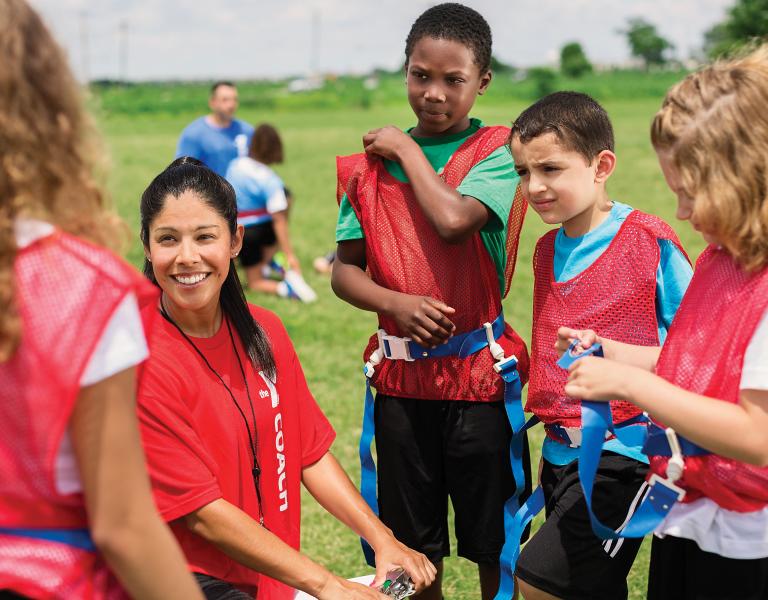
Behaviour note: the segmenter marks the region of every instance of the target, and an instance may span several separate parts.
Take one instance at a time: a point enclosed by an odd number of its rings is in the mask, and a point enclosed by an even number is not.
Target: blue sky
[[[127,58],[124,69],[128,79],[164,79],[251,78],[306,74],[315,66],[326,72],[363,72],[377,66],[393,68],[401,63],[405,35],[419,13],[436,2],[417,0],[217,0],[216,4],[174,0],[29,0],[43,16],[69,54],[72,65],[81,78],[86,71],[91,78],[116,77],[120,74],[121,23],[127,24]],[[570,41],[580,42],[593,62],[616,64],[630,58],[625,39],[619,31],[630,17],[641,16],[654,23],[661,34],[675,44],[679,58],[688,58],[701,44],[703,32],[722,19],[733,0],[465,0],[488,19],[494,34],[494,53],[503,61],[522,67],[555,61],[561,46]],[[313,37],[313,20],[319,21],[319,41]],[[86,23],[87,45],[83,45],[82,25]]]

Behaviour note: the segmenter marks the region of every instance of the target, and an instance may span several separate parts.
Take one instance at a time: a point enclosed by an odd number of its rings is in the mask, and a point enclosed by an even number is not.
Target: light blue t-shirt
[[[238,223],[246,226],[250,226],[272,221],[272,214],[287,210],[288,206],[283,180],[268,166],[249,157],[241,157],[232,161],[227,169],[225,177],[232,185],[235,191],[238,213]]]
[[[614,201],[613,206],[606,219],[597,227],[583,236],[569,239],[561,226],[557,233],[554,244],[553,274],[557,282],[567,281],[575,277],[592,265],[595,261],[607,248],[632,210],[630,206]],[[670,240],[658,240],[660,251],[660,259],[656,275],[656,312],[660,342],[663,343],[670,325],[690,281],[692,276],[692,269],[687,259],[677,247]],[[579,450],[546,437],[542,449],[542,455],[549,462],[556,465],[565,465],[578,458]],[[626,447],[617,438],[606,442],[602,448],[647,463],[647,457],[643,454],[640,446]]]
[[[220,128],[209,123],[207,117],[200,117],[187,126],[183,131],[179,139],[176,152],[176,157],[191,156],[200,160],[212,170],[223,177],[230,162],[238,157],[247,155],[254,129],[251,125],[235,118],[227,128]]]

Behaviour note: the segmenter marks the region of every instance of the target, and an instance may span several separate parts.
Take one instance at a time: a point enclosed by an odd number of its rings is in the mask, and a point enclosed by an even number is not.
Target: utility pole
[[[126,83],[128,78],[127,75],[128,55],[129,49],[129,27],[127,19],[123,18],[119,23],[118,33],[119,45],[119,65],[118,80],[122,83]]]

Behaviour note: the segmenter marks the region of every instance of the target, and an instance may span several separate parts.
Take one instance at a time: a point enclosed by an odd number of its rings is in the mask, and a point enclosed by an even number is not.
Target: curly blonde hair
[[[680,177],[683,192],[694,200],[693,215],[699,227],[716,238],[719,242],[746,271],[754,271],[768,265],[768,111],[768,45],[762,45],[737,58],[712,64],[689,76],[670,90],[652,123],[651,132],[652,142],[657,151],[669,152]]]
[[[0,0],[0,362],[12,356],[21,338],[21,324],[15,301],[13,266],[17,250],[14,232],[14,220],[20,216],[44,219],[70,233],[112,248],[125,239],[124,224],[107,210],[105,194],[93,175],[101,149],[91,120],[85,112],[80,88],[72,74],[63,53],[36,12],[23,0]]]

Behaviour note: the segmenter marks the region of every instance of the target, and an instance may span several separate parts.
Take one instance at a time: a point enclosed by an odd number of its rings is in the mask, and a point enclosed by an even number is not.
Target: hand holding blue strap
[[[577,339],[572,341],[567,351],[559,358],[556,364],[562,368],[567,370],[574,362],[581,358],[592,355],[598,357],[603,357],[604,355],[602,345],[598,343],[595,343],[588,348],[583,348],[581,353],[575,353],[576,348],[581,347],[581,341]]]
[[[650,479],[648,492],[628,522],[620,529],[616,531],[599,522],[592,509],[592,498],[595,478],[607,432],[612,432],[624,445],[639,445],[638,432],[647,435],[647,427],[614,427],[610,406],[609,402],[596,402],[583,400],[581,404],[582,436],[578,467],[579,475],[592,527],[596,535],[603,539],[635,538],[642,537],[655,530],[684,492],[672,482],[655,475]],[[578,354],[573,353],[580,341],[575,340],[557,364],[564,368],[568,368],[577,360],[585,356],[603,356],[602,347],[598,343]],[[641,419],[632,419],[633,423]]]

